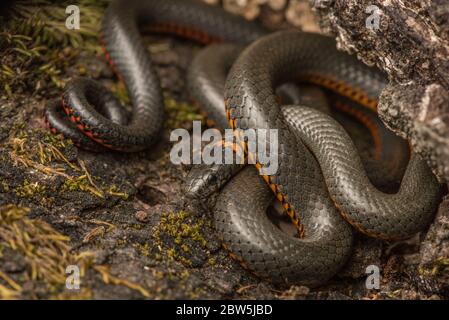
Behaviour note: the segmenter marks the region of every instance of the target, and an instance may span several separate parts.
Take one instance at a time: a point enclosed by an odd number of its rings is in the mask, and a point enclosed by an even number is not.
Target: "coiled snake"
[[[428,167],[416,154],[412,154],[399,190],[396,194],[382,193],[370,183],[351,140],[340,126],[329,116],[304,106],[288,106],[280,110],[275,88],[285,82],[304,82],[321,86],[343,97],[375,110],[378,96],[386,81],[381,74],[336,49],[334,40],[324,36],[294,31],[284,31],[267,35],[267,30],[213,7],[186,0],[163,0],[151,1],[119,0],[111,3],[103,20],[102,37],[106,50],[106,56],[119,77],[126,85],[133,107],[130,121],[115,98],[96,82],[82,78],[69,82],[61,101],[51,101],[45,113],[51,131],[62,133],[81,147],[98,151],[110,149],[131,152],[151,147],[159,135],[163,118],[163,101],[159,82],[149,55],[138,32],[140,25],[149,26],[152,31],[173,33],[204,43],[221,41],[246,44],[256,40],[241,53],[232,67],[225,83],[224,98],[228,123],[234,129],[277,129],[279,133],[279,169],[275,175],[261,177],[269,184],[269,189],[251,167],[246,168],[227,184],[220,195],[215,208],[216,225],[229,249],[243,260],[250,269],[277,282],[296,282],[312,286],[322,284],[335,274],[350,254],[352,235],[348,222],[363,233],[383,239],[405,238],[421,230],[430,222],[438,202],[438,183]],[[300,239],[289,237],[271,224],[264,213],[272,198],[270,188],[294,222],[300,221],[304,229],[304,237]],[[200,181],[209,181],[195,174],[188,185],[192,191]],[[215,104],[204,98],[199,104]]]

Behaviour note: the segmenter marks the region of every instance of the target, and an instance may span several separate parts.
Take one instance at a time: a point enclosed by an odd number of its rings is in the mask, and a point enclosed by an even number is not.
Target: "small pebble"
[[[144,223],[148,221],[148,213],[144,211],[138,211],[135,213],[135,217],[137,221]]]

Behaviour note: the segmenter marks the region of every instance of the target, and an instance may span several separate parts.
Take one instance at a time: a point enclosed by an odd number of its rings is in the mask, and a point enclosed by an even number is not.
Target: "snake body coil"
[[[104,151],[105,148],[119,151],[132,152],[149,148],[158,140],[164,117],[163,99],[159,80],[148,51],[144,44],[139,32],[140,26],[146,26],[152,31],[173,33],[203,43],[222,41],[248,43],[267,33],[264,29],[239,17],[226,13],[216,7],[203,5],[196,1],[188,0],[159,0],[145,1],[131,0],[112,2],[106,11],[102,26],[101,36],[106,52],[106,57],[119,78],[124,81],[132,104],[133,110],[129,123],[117,123],[114,118],[108,118],[108,114],[102,113],[111,97],[90,80],[81,78],[68,83],[62,98],[62,108],[69,117],[64,126],[53,104],[46,111],[46,116],[49,126],[73,140],[76,144],[89,150]],[[86,137],[93,141],[86,144]],[[97,97],[94,92],[100,92]]]
[[[338,224],[335,219],[335,204],[329,201],[328,187],[324,184],[319,166],[306,147],[302,147],[304,164],[297,164],[297,168],[305,168],[297,187],[302,196],[300,203],[302,212],[300,219],[304,226],[306,237],[302,239],[297,239],[287,236],[273,226],[265,214],[267,206],[274,200],[267,187],[262,191],[260,177],[255,177],[255,170],[246,169],[231,180],[224,188],[217,201],[215,208],[215,224],[231,252],[242,258],[244,264],[259,275],[267,277],[276,282],[298,282],[313,285],[323,283],[338,270],[350,252],[352,235],[345,230],[344,225]],[[339,159],[338,151],[348,155],[337,166],[346,167],[354,161],[353,172],[368,187],[375,189],[367,179],[354,145],[340,125],[324,114],[315,110],[317,105],[323,110],[321,100],[316,98],[308,101],[298,101],[299,106],[287,106],[282,108],[282,116],[289,128],[299,139],[314,138],[319,140],[323,150],[329,152],[318,159]],[[221,104],[228,68],[241,51],[233,45],[220,45],[207,47],[194,59],[189,74],[189,91],[207,112],[215,116],[213,120],[221,126],[228,126],[222,120],[225,114]],[[189,175],[187,193],[206,199],[234,175],[238,168],[232,165],[217,165],[194,168]],[[370,81],[374,81],[380,92],[384,82],[383,78],[373,69],[369,68],[345,55],[340,53],[341,59],[351,66],[348,71],[339,70],[338,78],[349,83],[355,83],[362,73],[366,78],[364,85],[373,87]],[[382,139],[381,158],[390,159],[393,150],[403,151],[404,142],[397,138],[393,138],[386,128],[377,125],[377,132]],[[416,173],[414,165],[422,166],[424,174],[417,183],[433,178],[423,161],[413,159],[407,171]],[[426,224],[433,213],[425,210],[424,221],[419,225],[411,226],[410,235]],[[289,177],[296,178],[298,170],[293,167],[296,163],[291,163],[291,167],[285,171]],[[253,81],[261,85],[260,92],[269,91],[268,81]],[[377,194],[392,199],[399,196],[382,194],[376,189]],[[403,182],[402,190],[414,191],[407,184]],[[313,116],[323,119],[323,123],[312,122]],[[301,143],[292,136],[290,141],[296,146]],[[374,210],[374,217],[379,217],[379,207]],[[271,47],[280,47],[280,42],[271,43]],[[333,49],[324,54],[331,55],[337,52]],[[422,217],[411,217],[409,221],[413,219],[415,223]],[[405,178],[411,180],[417,177],[412,174]],[[322,259],[315,265],[315,259],[321,255]],[[273,95],[277,82],[272,82]],[[303,96],[310,97],[310,92],[305,91]],[[251,104],[257,110],[261,110],[257,104]],[[436,199],[437,193],[427,193]],[[413,194],[405,194],[409,196],[409,202]],[[283,200],[283,194],[277,197]]]
[[[420,230],[429,222],[437,204],[438,184],[427,166],[416,155],[412,156],[399,191],[394,195],[382,193],[373,187],[365,174],[350,140],[330,118],[307,107],[285,107],[281,111],[275,89],[284,83],[300,81],[321,86],[375,111],[378,96],[385,83],[383,75],[336,50],[332,39],[319,35],[287,31],[266,36],[266,30],[216,8],[185,0],[158,0],[154,1],[120,0],[111,3],[104,17],[102,35],[107,58],[119,78],[125,83],[133,108],[132,114],[128,116],[114,96],[94,81],[82,78],[69,82],[61,101],[52,101],[46,111],[46,119],[53,132],[60,132],[83,148],[99,151],[108,149],[131,152],[148,148],[157,140],[164,118],[162,94],[154,66],[139,34],[140,27],[147,26],[153,31],[172,33],[204,43],[223,41],[247,44],[261,37],[240,54],[234,52],[237,61],[233,65],[224,87],[225,76],[232,63],[219,67],[212,63],[206,73],[217,74],[215,84],[207,77],[196,76],[188,81],[199,85],[191,89],[201,105],[209,104],[212,118],[217,125],[225,127],[225,116],[232,129],[277,129],[279,133],[279,170],[274,176],[262,176],[292,219],[301,222],[306,235],[301,239],[288,237],[270,223],[264,214],[273,197],[253,168],[247,167],[225,186],[217,202],[215,215],[216,225],[229,249],[245,261],[252,270],[277,282],[298,282],[308,285],[320,285],[335,274],[349,256],[352,242],[352,231],[347,222],[341,218],[337,206],[347,221],[363,232],[380,238],[400,238],[407,237]],[[215,186],[220,186],[239,170],[230,168]],[[199,181],[210,183],[213,179],[195,177],[188,186],[193,190]],[[225,90],[226,112],[219,110]],[[216,93],[212,99],[204,94],[210,90]],[[209,172],[222,172],[216,167]]]
[[[265,178],[281,200],[288,203],[286,209],[296,212],[303,221],[308,215],[303,206],[305,194],[304,187],[308,185],[303,168],[306,166],[305,147],[297,143],[295,137],[288,127],[275,96],[274,89],[279,82],[300,79],[330,79],[328,83],[321,84],[343,95],[368,106],[375,105],[383,83],[382,78],[373,77],[367,81],[366,75],[373,75],[369,68],[352,60],[350,56],[337,51],[335,41],[328,37],[294,31],[286,31],[266,36],[250,45],[239,57],[233,66],[226,82],[225,101],[229,122],[233,128],[246,129],[261,129],[277,128],[279,132],[279,170],[275,175]],[[438,183],[426,163],[416,155],[412,156],[398,193],[393,195],[382,193],[373,187],[367,178],[360,163],[358,156],[349,140],[342,137],[340,132],[323,120],[306,113],[297,116],[299,122],[291,123],[304,133],[300,135],[306,142],[318,160],[325,178],[329,193],[347,220],[360,231],[372,236],[388,239],[408,237],[421,230],[430,222],[438,202]]]

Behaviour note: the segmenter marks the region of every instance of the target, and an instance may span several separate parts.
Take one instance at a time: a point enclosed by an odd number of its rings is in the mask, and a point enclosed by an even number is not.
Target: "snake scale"
[[[260,177],[253,167],[246,167],[240,172],[232,166],[213,166],[200,174],[197,169],[187,185],[193,193],[211,182],[220,187],[230,179],[219,195],[214,214],[216,226],[228,248],[253,271],[278,283],[298,283],[314,286],[324,283],[338,271],[350,255],[352,240],[352,226],[363,233],[382,239],[406,238],[423,229],[431,220],[438,202],[438,182],[424,161],[416,154],[412,154],[398,192],[394,194],[383,193],[373,186],[367,177],[352,141],[341,126],[329,116],[304,103],[281,107],[275,90],[284,83],[306,83],[318,85],[342,97],[375,111],[385,80],[381,73],[336,50],[335,41],[328,37],[291,30],[269,34],[264,28],[216,8],[188,0],[157,0],[153,1],[117,0],[108,5],[103,22],[101,38],[105,48],[106,57],[118,77],[125,83],[133,108],[132,116],[128,116],[114,96],[95,81],[84,78],[75,79],[68,84],[61,99],[50,102],[46,111],[47,124],[54,133],[60,132],[79,146],[94,151],[111,150],[133,152],[151,147],[158,140],[164,116],[161,88],[153,65],[138,30],[145,26],[151,31],[172,33],[205,44],[216,42],[250,44],[240,53],[221,65],[210,63],[208,73],[221,72],[214,85],[212,77],[201,78],[202,83],[192,87],[192,94],[211,111],[212,117],[220,127],[228,125],[233,129],[277,129],[279,133],[279,170],[273,175]],[[279,230],[266,218],[265,211],[275,195],[285,210],[304,233],[302,238],[290,237]],[[220,88],[213,99],[205,95],[211,86]],[[254,167],[261,169],[261,163]]]

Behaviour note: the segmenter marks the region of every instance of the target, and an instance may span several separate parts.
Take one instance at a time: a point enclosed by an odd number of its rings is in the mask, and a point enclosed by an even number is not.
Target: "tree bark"
[[[336,35],[339,48],[357,55],[361,60],[370,65],[375,65],[386,72],[389,78],[389,84],[381,95],[378,108],[379,115],[390,128],[410,141],[414,151],[420,153],[428,162],[435,174],[444,182],[449,182],[449,2],[444,0],[309,0],[320,17],[322,27],[326,32]]]

